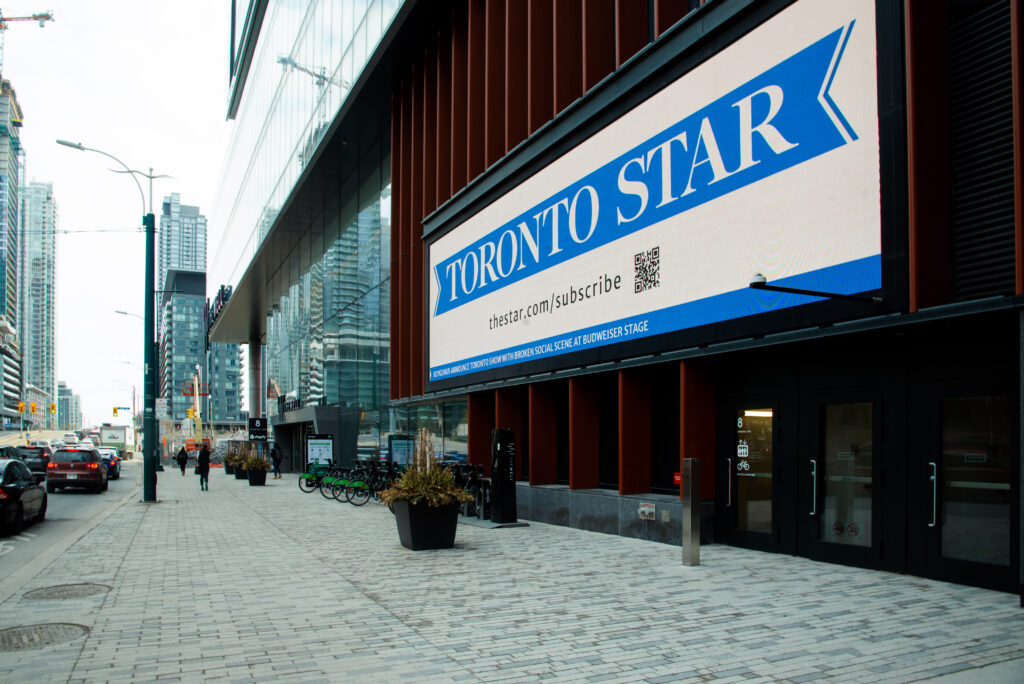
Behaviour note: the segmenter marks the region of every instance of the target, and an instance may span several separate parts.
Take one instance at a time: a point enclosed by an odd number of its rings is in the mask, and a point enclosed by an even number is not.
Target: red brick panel
[[[558,37],[554,42],[554,109],[556,113],[563,110],[583,95],[582,30],[582,0],[554,0],[554,8],[553,35]]]
[[[715,471],[714,464],[716,443],[715,436],[715,401],[713,375],[709,369],[698,360],[680,361],[680,471],[682,471],[682,458],[696,458],[699,462],[701,483],[700,487],[702,500],[713,500],[715,490]]]
[[[436,150],[435,171],[436,193],[433,204],[435,208],[445,202],[452,196],[451,181],[451,159],[452,147],[451,142],[452,126],[452,43],[450,35],[447,30],[438,34],[437,48],[436,83]]]
[[[583,82],[584,92],[589,90],[615,69],[615,0],[584,0],[583,7]]]
[[[528,456],[528,438],[523,412],[523,401],[526,388],[521,386],[502,388],[495,391],[495,403],[494,424],[496,428],[507,429],[513,432],[516,447],[515,462],[515,476],[518,481],[522,470],[521,464],[523,458]]]
[[[529,480],[531,485],[555,484],[557,477],[557,407],[555,393],[559,386],[554,383],[534,383],[529,385],[529,413],[528,418],[530,427],[529,434]]]
[[[630,0],[616,0],[615,5],[616,51],[616,67],[620,66],[649,43],[649,16],[647,3]]]
[[[399,236],[402,212],[401,180],[403,147],[402,140],[402,109],[401,84],[397,83],[393,88],[391,106],[391,177],[393,185],[392,213],[395,218],[392,227],[393,234],[390,244],[390,271],[393,279],[393,283],[397,283],[401,273],[401,267],[399,259],[401,243]],[[400,309],[397,304],[398,294],[397,288],[393,293],[389,309],[391,338],[391,349],[395,350],[396,333],[401,323]],[[389,395],[391,399],[397,399],[399,383],[397,363],[391,362],[389,366]]]
[[[423,277],[423,245],[421,237],[422,229],[425,166],[423,140],[425,129],[424,71],[421,65],[415,65],[413,86],[412,157],[412,166],[409,238],[409,280],[408,285],[410,293],[409,316],[409,326],[407,338],[409,365],[408,396],[423,394],[423,313],[424,308]]]
[[[505,0],[486,0],[485,50],[485,100],[484,123],[485,169],[496,162],[505,154],[505,96],[506,92],[505,73]]]
[[[948,303],[952,300],[952,235],[950,193],[936,193],[934,188],[949,188],[951,173],[951,161],[948,146],[933,144],[939,140],[948,140],[950,135],[948,66],[947,61],[947,4],[916,0],[907,0],[906,49],[908,176],[909,306],[911,312],[926,307]]]
[[[594,379],[583,376],[569,379],[569,417],[570,489],[590,489],[599,487],[599,451],[597,422],[599,414],[598,393]]]
[[[467,12],[460,8],[455,10],[452,16],[451,53],[451,124],[450,128],[451,150],[450,158],[451,168],[450,174],[452,195],[466,186],[469,180],[467,176],[468,104],[468,41]]]
[[[623,495],[649,492],[651,488],[651,391],[648,370],[641,368],[620,370],[618,374],[618,411],[619,493]]]
[[[554,48],[553,27],[554,13],[550,0],[528,0],[528,90],[527,94],[528,106],[528,132],[531,134],[554,117]]]
[[[486,169],[485,156],[485,108],[486,82],[485,57],[486,31],[486,0],[469,0],[467,33],[468,37],[467,90],[466,98],[467,108],[466,134],[467,138],[467,183],[478,176]]]
[[[689,0],[655,0],[655,30],[656,36],[659,36],[682,18],[689,13]]]
[[[423,81],[424,104],[423,115],[423,137],[421,142],[423,147],[422,198],[421,214],[413,229],[418,239],[422,234],[422,229],[418,227],[422,222],[422,218],[433,211],[437,205],[437,158],[438,142],[437,138],[438,116],[438,90],[437,67],[438,57],[433,46],[424,55]]]
[[[505,39],[505,78],[506,84],[505,107],[505,151],[510,150],[527,138],[528,128],[528,3],[522,0],[511,0],[506,6]]]
[[[494,418],[495,400],[492,391],[484,391],[469,394],[467,398],[468,444],[468,457],[470,463],[484,465],[485,476],[490,476],[490,467],[491,433],[494,426]]]
[[[392,364],[397,364],[397,393],[399,397],[408,397],[410,392],[410,362],[409,345],[411,313],[410,286],[411,233],[413,207],[413,144],[413,80],[411,76],[401,83],[401,176],[398,190],[401,212],[398,216],[397,234],[393,238],[399,245],[399,266],[395,274],[395,299],[392,304],[398,308],[397,325],[393,330]]]

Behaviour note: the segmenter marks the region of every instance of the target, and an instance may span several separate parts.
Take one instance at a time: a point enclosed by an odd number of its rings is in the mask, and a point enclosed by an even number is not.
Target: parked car
[[[120,475],[120,456],[118,450],[114,447],[99,447],[96,449],[100,454],[102,459],[107,468],[108,475],[108,479],[119,479]]]
[[[48,446],[42,446],[31,444],[27,446],[18,446],[14,458],[21,460],[27,465],[35,478],[40,481],[46,478],[47,467],[53,456],[53,450]]]
[[[108,489],[108,478],[107,469],[99,453],[94,448],[66,447],[55,452],[47,468],[46,489],[47,493],[54,493],[58,488],[79,487],[90,489],[96,493]]]
[[[12,535],[20,533],[27,520],[40,522],[44,519],[47,507],[47,494],[33,476],[27,465],[20,460],[12,459],[0,459],[0,519],[6,532]]]

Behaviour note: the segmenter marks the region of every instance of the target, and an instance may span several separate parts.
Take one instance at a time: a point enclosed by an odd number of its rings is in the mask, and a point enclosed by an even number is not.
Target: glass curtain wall
[[[227,152],[217,203],[214,210],[214,224],[224,226],[211,271],[211,281],[236,286],[269,230],[304,169],[402,3],[401,0],[269,0]],[[308,298],[308,289],[288,295]]]
[[[370,142],[355,176],[338,180],[338,193],[310,228],[308,240],[302,240],[274,277],[288,279],[288,294],[277,301],[267,321],[266,347],[268,382],[282,398],[268,406],[271,416],[284,409],[315,405],[335,406],[343,412],[360,412],[359,448],[361,454],[380,453],[381,425],[389,397],[390,251],[391,219],[388,148],[379,141]],[[315,250],[324,252],[320,258],[310,259]]]
[[[462,397],[439,402],[406,406],[393,406],[386,413],[387,418],[381,429],[381,455],[385,456],[388,443],[388,436],[415,438],[421,428],[425,428],[432,439],[435,457],[447,462],[468,463],[468,401]]]

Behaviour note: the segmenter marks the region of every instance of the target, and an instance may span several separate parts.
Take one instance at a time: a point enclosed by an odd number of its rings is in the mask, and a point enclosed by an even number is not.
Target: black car
[[[26,464],[17,459],[0,459],[0,520],[6,533],[12,535],[19,534],[27,520],[40,522],[44,519],[47,507],[47,495],[43,488],[35,479]]]
[[[14,458],[21,460],[27,465],[35,478],[40,481],[45,479],[48,465],[52,458],[53,452],[50,447],[29,445],[29,446],[18,446]]]

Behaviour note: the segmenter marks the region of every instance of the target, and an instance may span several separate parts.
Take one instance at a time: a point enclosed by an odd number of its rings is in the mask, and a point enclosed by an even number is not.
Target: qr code
[[[635,294],[660,286],[660,247],[656,246],[649,250],[635,254],[634,259],[634,268],[635,272],[634,287]]]

